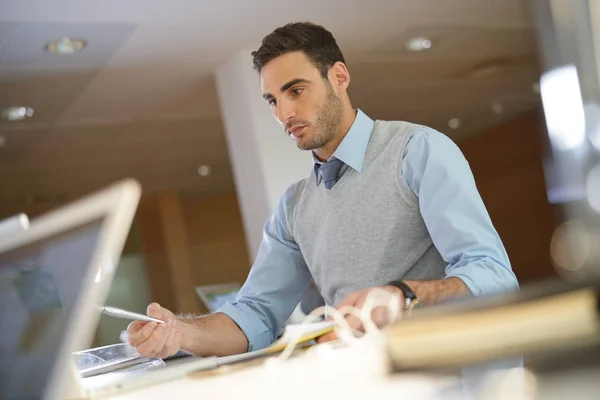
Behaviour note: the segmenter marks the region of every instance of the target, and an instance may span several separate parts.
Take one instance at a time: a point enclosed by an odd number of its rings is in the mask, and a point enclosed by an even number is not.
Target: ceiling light
[[[203,177],[209,176],[211,173],[211,167],[207,165],[201,165],[198,169],[197,171],[198,175],[202,176]]]
[[[28,107],[24,106],[13,106],[2,109],[0,116],[2,119],[10,122],[14,122],[21,121],[25,119],[33,116],[34,112],[33,108]]]
[[[63,37],[63,38],[51,40],[45,45],[45,49],[47,52],[59,54],[71,54],[76,53],[82,50],[86,47],[87,41],[83,39]]]
[[[504,109],[504,107],[502,103],[497,102],[493,104],[492,105],[492,110],[494,114],[499,115],[503,113]]]
[[[448,126],[452,129],[458,129],[461,125],[461,120],[457,118],[451,118],[448,123]]]
[[[406,48],[410,51],[422,51],[431,48],[432,44],[431,40],[425,37],[416,37],[409,40],[408,40],[406,44]]]

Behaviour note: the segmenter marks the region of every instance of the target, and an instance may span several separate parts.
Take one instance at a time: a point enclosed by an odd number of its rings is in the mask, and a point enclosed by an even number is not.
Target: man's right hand
[[[147,315],[164,321],[166,323],[162,323],[139,321],[135,321],[129,324],[127,331],[129,343],[143,356],[164,358],[175,354],[182,347],[182,334],[181,330],[183,322],[177,320],[173,313],[167,309],[162,307],[157,303],[151,303],[147,309]]]

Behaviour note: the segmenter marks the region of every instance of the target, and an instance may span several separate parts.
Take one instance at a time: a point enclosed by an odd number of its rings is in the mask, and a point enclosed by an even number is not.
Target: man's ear
[[[338,61],[329,69],[328,77],[334,88],[337,94],[340,95],[347,90],[350,83],[350,75],[348,70],[345,64]]]

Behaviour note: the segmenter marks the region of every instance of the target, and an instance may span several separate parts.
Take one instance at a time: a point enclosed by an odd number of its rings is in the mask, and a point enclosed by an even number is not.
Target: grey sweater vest
[[[404,150],[413,131],[420,126],[404,122],[376,121],[365,155],[361,173],[349,167],[331,191],[326,189],[322,182],[317,186],[314,173],[295,185],[291,211],[288,223],[292,234],[301,251],[316,284],[327,305],[337,306],[349,293],[365,288],[382,285],[392,280],[403,279],[422,280],[443,278],[446,264],[434,245],[419,211],[418,199],[407,185],[402,176],[402,162]]]

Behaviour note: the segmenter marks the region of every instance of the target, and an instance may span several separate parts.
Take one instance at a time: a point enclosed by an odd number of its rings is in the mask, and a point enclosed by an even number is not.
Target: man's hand
[[[397,295],[400,301],[400,307],[401,309],[404,302],[401,290],[397,287],[388,285],[375,288],[364,289],[347,295],[341,303],[336,308],[339,310],[346,306],[351,306],[361,310],[365,304],[370,292],[375,289],[386,290],[392,294]],[[392,321],[388,321],[388,309],[384,306],[378,306],[372,309],[371,318],[375,325],[380,328],[391,322]],[[353,315],[347,315],[346,319],[351,329],[360,331],[364,331],[363,325],[359,318]],[[331,332],[316,339],[319,343],[337,339],[336,332]]]
[[[150,357],[158,357],[162,358],[170,356],[176,353],[182,347],[182,340],[181,325],[183,322],[177,320],[172,312],[162,307],[157,303],[151,303],[147,309],[147,315],[164,321],[164,323],[137,321],[130,323],[127,329],[129,343],[143,356]]]

